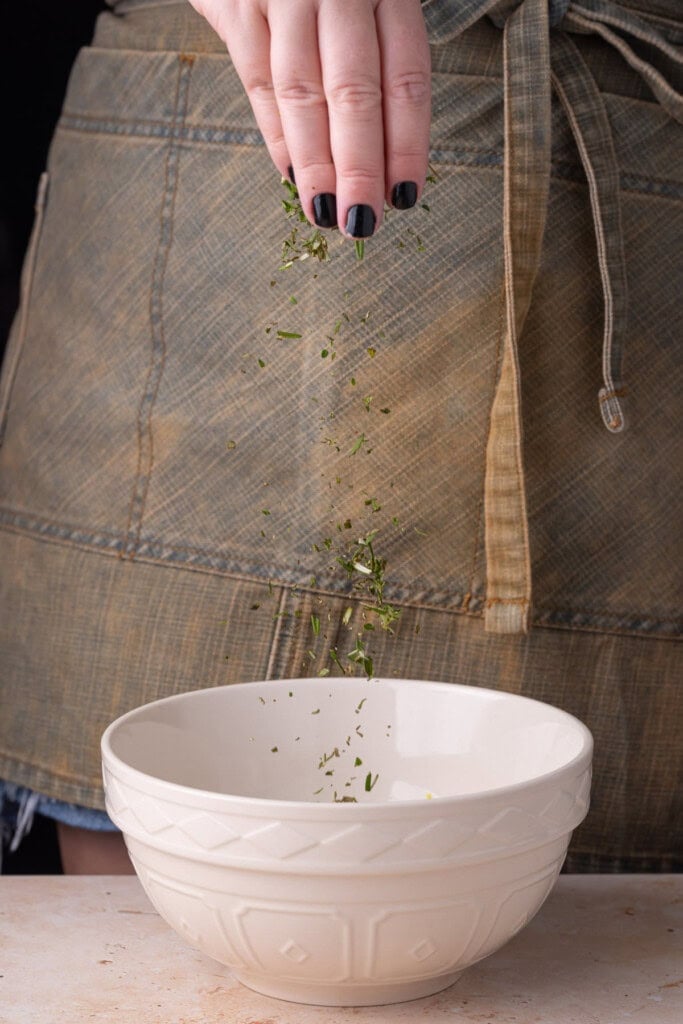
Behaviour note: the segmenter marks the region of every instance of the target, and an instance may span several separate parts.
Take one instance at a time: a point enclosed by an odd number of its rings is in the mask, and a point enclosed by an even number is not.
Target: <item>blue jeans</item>
[[[11,853],[15,851],[32,826],[34,814],[39,814],[58,822],[72,826],[106,832],[118,830],[105,811],[85,807],[65,802],[37,793],[26,787],[0,779],[0,861],[2,847],[7,845]]]

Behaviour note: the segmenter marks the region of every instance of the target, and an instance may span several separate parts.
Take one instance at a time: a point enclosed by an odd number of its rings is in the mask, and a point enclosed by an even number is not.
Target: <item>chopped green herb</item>
[[[277,337],[283,339],[299,339],[303,336],[300,333],[281,330],[277,330]]]
[[[369,772],[366,777],[365,782],[365,791],[370,792],[374,787],[378,779],[378,775],[376,774],[373,779],[372,773]]]
[[[362,760],[360,757],[356,757],[354,763],[354,767],[358,767],[362,765]]]
[[[345,670],[341,662],[336,648],[331,648],[329,654],[330,659],[345,675]]]
[[[275,747],[271,748],[271,752],[274,753],[278,752],[278,748],[277,746],[273,746]]]
[[[311,624],[314,635],[317,636],[320,634],[320,619],[316,614],[311,614]]]
[[[356,454],[363,446],[363,445],[367,445],[367,438],[363,432],[357,439],[348,454],[351,456]]]
[[[364,645],[360,638],[361,637],[357,637],[355,647],[346,655],[350,660],[362,666],[367,678],[372,678],[373,672],[373,663],[372,658],[368,655]]]

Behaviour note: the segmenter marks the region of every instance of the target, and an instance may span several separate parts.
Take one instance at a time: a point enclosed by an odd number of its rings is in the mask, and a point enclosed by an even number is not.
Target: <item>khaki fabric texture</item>
[[[375,631],[370,644],[378,673],[492,686],[549,701],[583,718],[596,738],[593,807],[569,848],[570,870],[669,870],[680,864],[681,680],[681,229],[683,225],[683,131],[677,119],[682,29],[665,4],[552,4],[425,3],[433,61],[432,162],[439,178],[426,197],[431,209],[392,214],[359,263],[351,246],[332,235],[330,263],[278,271],[280,247],[289,227],[280,207],[281,188],[223,44],[188,5],[143,2],[101,15],[93,43],[77,59],[39,194],[34,235],[25,265],[22,306],[14,325],[0,383],[3,443],[0,453],[0,776],[64,800],[100,807],[99,736],[111,719],[140,703],[186,689],[254,679],[318,674],[330,646],[350,651],[364,612],[323,540],[379,529],[377,549],[387,561],[386,596],[403,609],[394,637]],[[491,570],[519,551],[526,542],[521,584],[527,632],[496,632]],[[497,554],[493,519],[502,509],[491,437],[521,468],[510,494],[513,540]],[[604,383],[606,340],[618,349],[625,430],[606,430],[597,396]],[[572,31],[561,19],[602,18],[607,5],[612,27],[636,61],[598,32]],[[512,159],[521,138],[509,123],[531,106],[535,125],[526,162]],[[628,312],[609,321],[605,294],[626,300]],[[568,78],[568,45],[580,54],[580,78]],[[276,339],[277,328],[302,334],[300,339]],[[321,618],[320,637],[311,633],[311,613]],[[530,38],[541,23],[546,44]]]

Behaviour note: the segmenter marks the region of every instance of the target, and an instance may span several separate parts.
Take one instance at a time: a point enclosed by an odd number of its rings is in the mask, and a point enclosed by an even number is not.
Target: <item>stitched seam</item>
[[[463,610],[467,610],[471,601],[482,533],[485,488],[487,444],[484,442],[483,453],[483,460],[481,476],[481,487],[476,520],[476,528],[474,550],[471,570],[469,578],[467,592],[463,600]],[[488,438],[490,434],[493,405],[496,391],[496,385],[499,377],[502,357],[502,347],[505,319],[505,284],[504,279],[501,283],[499,306],[499,324],[492,380],[488,403],[489,410],[485,437]]]
[[[277,648],[277,643],[280,638],[284,620],[284,616],[287,600],[287,587],[282,587],[278,603],[277,612],[274,618],[269,655],[265,675],[265,680],[270,680],[274,678],[278,659],[279,652]]]
[[[679,627],[675,611],[666,619],[656,617],[649,613],[630,610],[626,612],[617,612],[595,608],[588,609],[573,607],[564,609],[542,606],[535,606],[533,621],[539,625],[551,625],[542,619],[543,614],[566,616],[586,615],[616,619],[620,618],[641,619],[660,625]],[[6,522],[0,524],[0,530],[27,536],[36,540],[41,540],[63,546],[77,547],[111,556],[123,545],[120,537],[108,545],[97,544],[95,540],[82,537],[49,535],[19,524]],[[198,571],[266,584],[274,574],[258,575],[252,572],[212,566],[185,563],[166,557],[138,553],[138,560],[162,566]],[[423,599],[412,600],[408,598],[401,601],[405,606],[449,613],[467,614],[478,618],[482,612],[464,608],[461,603],[446,606],[429,604]],[[353,600],[363,600],[350,593],[329,588],[311,588],[300,582],[292,583],[278,581],[278,586],[296,586],[297,590],[313,594],[327,593],[332,596]],[[209,550],[164,544],[169,552],[192,552],[209,558],[213,555]],[[590,628],[585,625],[579,626],[561,622],[556,628]],[[228,564],[228,558],[215,554],[215,560]],[[438,591],[422,592],[439,597]],[[287,572],[278,566],[273,566],[277,572]],[[59,526],[46,520],[47,525]],[[475,600],[484,602],[479,595]],[[595,626],[597,632],[605,631]],[[307,579],[311,573],[304,573]],[[107,531],[96,531],[103,534]]]
[[[256,129],[217,129],[211,126],[192,126],[172,134],[169,124],[167,131],[149,132],[144,131],[145,124],[155,128],[156,122],[130,122],[129,130],[109,131],[103,121],[92,127],[78,127],[60,122],[58,130],[66,132],[135,137],[153,140],[173,138],[178,140],[179,145],[185,143],[216,145],[238,145],[262,147],[265,143]],[[503,155],[461,146],[459,151],[434,150],[430,155],[430,160],[433,164],[451,166],[475,166],[485,169],[502,169]],[[683,183],[667,179],[621,173],[620,178],[620,190],[637,194],[653,195],[676,200],[683,199]],[[584,184],[581,170],[565,161],[552,160],[551,165],[551,174],[554,179]],[[479,162],[468,163],[460,154],[479,158]],[[211,138],[211,133],[220,137]]]
[[[27,334],[30,315],[30,301],[33,287],[39,244],[43,229],[48,183],[48,173],[44,172],[40,175],[35,204],[35,219],[29,243],[24,274],[21,280],[19,321],[16,330],[16,338],[9,338],[7,346],[6,373],[3,390],[0,394],[0,446],[3,442],[6,431],[12,394]]]
[[[160,211],[159,238],[153,268],[149,304],[150,328],[152,343],[149,368],[138,411],[137,426],[138,453],[136,475],[130,502],[125,547],[120,556],[133,558],[139,543],[154,460],[152,417],[165,364],[166,345],[163,321],[163,288],[166,268],[173,239],[173,220],[179,175],[180,148],[176,140],[176,124],[182,126],[187,109],[191,72],[194,58],[180,54],[174,102],[173,134],[169,142],[165,164],[163,194]],[[135,529],[135,539],[131,539],[132,529]]]

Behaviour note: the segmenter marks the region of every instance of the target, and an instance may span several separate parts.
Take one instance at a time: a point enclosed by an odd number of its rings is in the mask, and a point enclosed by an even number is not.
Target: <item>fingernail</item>
[[[317,226],[324,228],[333,228],[337,226],[336,195],[329,193],[314,195],[313,204],[314,219]]]
[[[394,185],[391,195],[392,206],[399,210],[409,209],[415,205],[417,200],[417,183],[410,181],[405,181]]]
[[[294,172],[292,165],[289,165],[287,169],[288,173],[288,176],[290,180],[293,184],[296,184]]]
[[[356,204],[348,209],[345,231],[351,236],[355,238],[366,238],[371,236],[375,230],[376,218],[373,210],[368,204]]]

